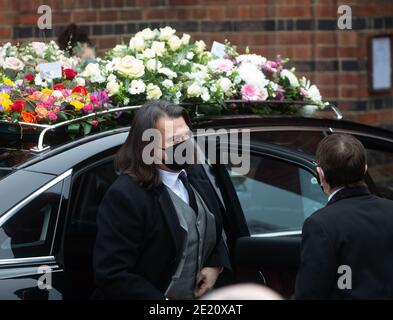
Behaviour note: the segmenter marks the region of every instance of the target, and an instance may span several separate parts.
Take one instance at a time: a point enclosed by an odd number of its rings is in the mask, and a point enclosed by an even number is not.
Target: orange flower
[[[33,123],[37,123],[36,117],[33,113],[24,111],[22,111],[21,114],[22,118],[24,122]]]
[[[37,106],[35,109],[36,114],[38,119],[46,118],[48,116],[48,112],[47,108],[46,108],[42,106]]]
[[[29,100],[38,101],[42,101],[42,99],[44,95],[43,93],[39,91],[36,91],[28,97]]]

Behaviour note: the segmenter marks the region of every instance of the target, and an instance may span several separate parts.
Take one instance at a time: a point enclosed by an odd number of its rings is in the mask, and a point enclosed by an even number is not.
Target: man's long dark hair
[[[142,137],[145,130],[155,128],[159,119],[166,116],[172,119],[182,117],[191,130],[191,122],[186,110],[178,105],[165,101],[152,101],[144,104],[134,115],[128,137],[117,153],[115,160],[115,167],[117,171],[127,174],[133,178],[139,185],[145,188],[149,188],[159,185],[160,181],[159,177],[159,173],[155,164],[147,164],[143,161],[142,154],[144,149],[151,141],[143,141]]]

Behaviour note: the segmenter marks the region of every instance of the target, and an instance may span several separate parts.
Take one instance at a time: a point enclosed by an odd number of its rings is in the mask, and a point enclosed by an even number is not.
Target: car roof
[[[40,153],[34,153],[29,149],[35,145],[33,138],[28,136],[25,140],[9,140],[5,139],[3,134],[0,134],[0,171],[0,179],[12,170],[24,169],[28,167],[30,169],[39,170],[53,174],[57,174],[57,170],[45,167],[39,164],[42,160],[70,152],[74,149],[82,150],[81,157],[86,159],[106,149],[120,145],[125,141],[130,127],[122,127],[88,135],[79,139],[71,140],[61,135],[55,142],[55,145],[49,149]],[[219,129],[265,127],[284,127],[290,130],[297,130],[303,127],[325,130],[332,128],[361,132],[370,135],[391,140],[393,140],[393,132],[388,130],[343,120],[337,120],[321,118],[289,117],[270,117],[254,115],[232,115],[228,116],[206,116],[193,119],[193,129]]]

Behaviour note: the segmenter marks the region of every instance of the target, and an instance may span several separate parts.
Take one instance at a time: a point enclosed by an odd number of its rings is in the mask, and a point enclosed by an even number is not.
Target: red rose
[[[87,91],[85,87],[83,86],[76,86],[72,91],[72,93],[77,93],[81,95],[85,96],[87,95]]]
[[[78,73],[75,71],[71,69],[64,69],[63,72],[63,77],[67,79],[68,80],[72,80],[76,77]]]
[[[24,81],[25,80],[30,83],[31,83],[33,82],[35,78],[34,74],[30,73],[28,74],[24,77]]]
[[[26,107],[26,102],[23,100],[15,100],[12,105],[11,107],[14,112],[19,112],[19,113],[23,111]]]
[[[54,85],[53,89],[56,90],[64,90],[64,84],[60,83],[59,83],[55,85]]]

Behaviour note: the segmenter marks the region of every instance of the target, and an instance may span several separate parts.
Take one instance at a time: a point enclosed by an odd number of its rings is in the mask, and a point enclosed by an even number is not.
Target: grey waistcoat
[[[167,188],[177,213],[181,227],[185,230],[183,241],[182,253],[182,257],[170,284],[165,294],[170,299],[195,299],[194,295],[197,283],[199,273],[215,246],[216,242],[216,233],[215,218],[206,205],[203,200],[193,187],[195,195],[198,209],[198,215],[196,215],[193,209],[179,197],[169,188]]]

